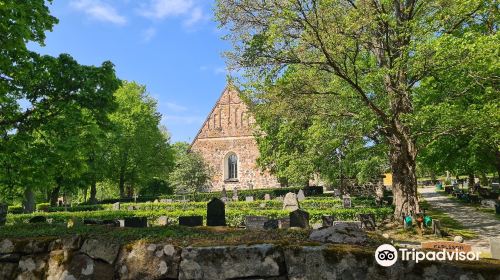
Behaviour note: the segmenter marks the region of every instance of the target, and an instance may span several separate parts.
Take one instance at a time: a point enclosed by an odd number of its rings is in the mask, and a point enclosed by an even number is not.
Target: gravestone
[[[305,200],[305,198],[304,191],[301,189],[300,189],[297,195],[297,200],[300,202]]]
[[[147,227],[147,217],[125,217],[124,220],[124,226],[127,227],[139,228],[143,228]]]
[[[247,196],[245,199],[246,202],[253,202],[254,201],[254,197],[252,196]]]
[[[245,219],[245,223],[246,229],[253,230],[259,230],[264,229],[264,226],[267,221],[269,221],[269,218],[264,216],[246,216]]]
[[[262,208],[266,208],[266,203],[263,202],[259,204],[259,207]]]
[[[279,221],[276,219],[271,219],[267,221],[266,221],[263,226],[264,229],[269,230],[274,229],[278,229],[279,227]]]
[[[226,226],[225,215],[225,206],[224,202],[217,198],[212,198],[212,199],[207,205],[207,226]]]
[[[432,232],[438,237],[442,237],[443,235],[441,229],[441,225],[439,220],[434,219],[432,222]]]
[[[35,216],[30,219],[29,218],[29,223],[46,223],[47,221],[46,217],[44,216]]]
[[[173,201],[173,199],[166,199],[166,203],[172,203]]]
[[[283,210],[294,211],[298,209],[299,209],[299,203],[297,199],[297,195],[294,193],[290,192],[286,194],[284,199],[283,202]]]
[[[348,195],[344,195],[343,198],[343,207],[346,208],[351,208],[352,206],[351,197]]]
[[[307,228],[309,227],[309,213],[300,209],[297,209],[289,214],[290,220],[290,227],[294,227]]]
[[[270,200],[271,200],[271,198],[270,194],[267,194],[267,192],[264,196],[264,200],[267,200],[265,201]]]
[[[166,199],[160,199],[160,203],[166,203],[169,201]]]
[[[328,227],[333,226],[333,223],[335,219],[334,216],[328,215],[323,215],[322,218],[322,226],[324,227]]]
[[[283,196],[279,196],[275,198],[275,200],[283,202],[284,200]]]
[[[152,202],[155,203],[159,203],[159,201],[160,200],[156,199]]]
[[[373,231],[376,230],[376,226],[374,214],[359,214],[359,219],[361,223],[361,228],[369,231]]]
[[[1,226],[5,225],[7,216],[8,209],[8,205],[6,204],[0,203],[0,226]]]
[[[118,220],[110,219],[106,219],[101,222],[102,225],[104,225],[112,227],[118,227],[120,226],[120,222]]]
[[[232,198],[233,201],[237,201],[239,200],[238,195],[238,188],[234,188]]]
[[[180,216],[179,219],[179,225],[184,226],[193,227],[198,226],[202,226],[203,224],[203,216]]]
[[[228,201],[227,200],[227,192],[224,186],[221,192],[221,200],[224,202]]]
[[[340,197],[341,196],[341,192],[340,189],[336,189],[332,190],[334,191],[334,196],[336,197]]]
[[[168,217],[166,216],[161,216],[157,219],[156,223],[157,225],[162,226],[167,226],[168,224]]]
[[[490,238],[490,245],[491,255],[493,259],[495,259],[500,260],[500,238]]]
[[[133,211],[137,209],[136,207],[131,205],[132,206],[128,206],[127,209],[127,211]]]
[[[113,204],[112,209],[113,210],[115,211],[120,210],[120,202],[117,202]]]

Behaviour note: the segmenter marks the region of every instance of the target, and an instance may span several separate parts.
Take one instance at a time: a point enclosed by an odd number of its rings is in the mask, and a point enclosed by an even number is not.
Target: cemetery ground
[[[422,241],[451,241],[458,235],[464,237],[466,243],[477,238],[482,234],[462,223],[427,195],[424,188],[421,206],[427,209],[427,214],[441,221],[442,237],[435,236],[429,227],[422,230],[415,225],[402,230],[401,222],[391,219],[394,209],[388,204],[369,196],[336,196],[329,193],[306,196],[300,190],[298,194],[290,192],[284,196],[256,195],[229,199],[227,194],[213,193],[190,198],[164,199],[148,202],[110,203],[91,206],[55,207],[40,204],[39,211],[32,214],[8,213],[6,225],[0,227],[0,279],[26,278],[31,279],[65,279],[64,275],[70,275],[69,279],[301,279],[325,279],[326,275],[336,275],[341,279],[401,279],[407,277],[418,279],[426,275],[446,275],[445,279],[457,279],[464,275],[472,279],[493,279],[500,274],[500,261],[483,254],[480,261],[468,262],[424,263],[419,266],[406,262],[388,270],[381,267],[374,261],[374,251],[380,244],[392,244],[397,247],[418,248]]]

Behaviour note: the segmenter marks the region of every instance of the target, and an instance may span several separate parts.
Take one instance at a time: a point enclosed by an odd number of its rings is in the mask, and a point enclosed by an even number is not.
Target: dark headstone
[[[212,198],[212,199],[207,205],[207,226],[226,226],[225,215],[225,206],[224,202],[217,198]]]
[[[361,228],[367,230],[372,231],[376,230],[376,226],[374,214],[359,214],[359,219],[361,223]]]
[[[496,214],[499,215],[500,215],[500,201],[498,200],[497,200],[495,208],[496,210]]]
[[[334,221],[332,226],[341,225],[345,225],[351,227],[356,227],[360,229],[361,229],[361,222],[357,221]]]
[[[269,219],[270,218],[263,216],[246,216],[245,219],[245,225],[247,229],[253,230],[257,230],[264,229],[265,222],[266,223]]]
[[[294,227],[307,228],[309,227],[309,213],[300,209],[297,209],[289,214],[290,220],[290,227]]]
[[[180,216],[179,219],[179,225],[184,226],[193,227],[198,226],[202,226],[203,224],[203,216]]]
[[[328,227],[333,226],[333,223],[335,219],[334,216],[328,215],[323,215],[322,218],[322,226],[324,227]]]
[[[110,219],[105,219],[107,220],[103,220],[101,224],[113,227],[120,227],[120,222],[118,220]]]
[[[8,205],[6,204],[1,204],[0,202],[0,226],[1,226],[5,225],[6,221],[7,214],[8,210]]]
[[[263,226],[265,230],[274,229],[278,229],[279,225],[279,221],[276,219],[272,219],[267,221],[266,221]]]
[[[127,227],[142,228],[146,228],[147,226],[147,217],[125,217],[124,220],[124,226]]]
[[[97,225],[101,223],[97,220],[93,219],[84,219],[83,223],[86,225]]]
[[[30,219],[29,218],[29,223],[46,223],[47,221],[46,217],[44,216],[35,216]]]
[[[343,195],[343,207],[346,208],[351,208],[352,206],[351,197],[349,195],[345,195],[344,197]]]

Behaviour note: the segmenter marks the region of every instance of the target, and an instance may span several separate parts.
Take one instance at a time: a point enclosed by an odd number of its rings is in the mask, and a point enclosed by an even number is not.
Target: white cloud
[[[229,72],[228,71],[226,67],[222,66],[218,66],[218,67],[202,65],[202,66],[199,67],[199,70],[203,72],[210,71],[214,74],[217,75],[225,74]]]
[[[119,25],[123,25],[127,22],[126,18],[118,13],[114,7],[106,3],[104,3],[98,0],[73,0],[69,3],[73,8],[83,12],[92,18],[100,21],[109,22]]]
[[[204,14],[202,9],[199,7],[195,7],[191,12],[189,18],[184,21],[184,25],[188,27],[190,27],[201,21],[206,19],[207,18]]]
[[[177,112],[182,112],[187,110],[188,108],[184,106],[171,102],[166,102],[165,105],[170,111]]]
[[[148,18],[161,19],[168,17],[173,16],[183,15],[187,13],[193,8],[194,4],[192,0],[152,0],[149,5],[144,6],[141,10],[140,14]]]
[[[139,11],[139,14],[147,18],[155,20],[159,20],[164,19],[170,17],[181,17],[185,18],[183,21],[183,25],[187,27],[191,27],[196,24],[209,18],[205,15],[201,6],[197,4],[195,0],[150,0],[149,4],[143,5]]]
[[[150,27],[143,31],[143,38],[145,42],[147,42],[151,40],[156,34],[156,29],[152,27]]]

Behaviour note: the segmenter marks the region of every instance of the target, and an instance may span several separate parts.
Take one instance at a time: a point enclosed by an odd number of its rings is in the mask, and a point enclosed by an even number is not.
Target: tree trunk
[[[473,187],[475,182],[474,182],[475,180],[473,179],[475,179],[473,171],[472,173],[471,171],[468,175],[468,188],[472,188]]]
[[[119,187],[120,197],[123,198],[125,197],[125,185],[124,187],[125,181],[123,168],[121,168],[120,171],[119,183]]]
[[[50,198],[50,203],[51,207],[56,207],[58,203],[59,193],[60,190],[60,186],[58,185],[51,191]]]
[[[35,210],[35,199],[33,190],[29,187],[24,191],[24,198],[23,203],[24,213],[33,213]]]
[[[500,179],[500,150],[497,149],[495,153],[496,161],[495,163],[497,172]]]
[[[415,159],[416,155],[416,151],[412,142],[399,139],[394,135],[389,139],[391,143],[390,152],[390,161],[393,178],[392,176],[393,202],[395,209],[394,215],[396,219],[401,219],[403,215],[414,214],[420,212],[418,201],[417,192],[416,164]]]
[[[90,190],[90,196],[89,200],[90,204],[97,204],[96,193],[97,193],[96,186],[97,182],[94,180],[91,185]]]

